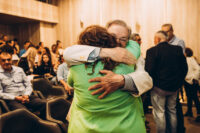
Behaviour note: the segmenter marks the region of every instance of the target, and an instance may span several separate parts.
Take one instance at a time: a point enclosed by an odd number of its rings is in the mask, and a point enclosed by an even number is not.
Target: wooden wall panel
[[[33,19],[43,21],[54,23],[58,23],[58,8],[59,7],[48,4],[34,0],[0,0],[0,13],[2,13],[17,16]]]
[[[30,41],[34,44],[38,44],[40,41],[40,26],[39,22],[35,22],[37,23],[22,23],[14,25],[12,26],[15,27],[15,32],[17,32],[16,34],[16,38],[18,38],[19,42],[21,45],[21,47],[23,47],[23,43],[26,41]]]
[[[186,42],[186,46],[190,47],[194,50],[194,54],[200,62],[200,29],[199,31],[200,23],[200,16],[199,18],[200,10],[200,0],[61,0],[59,3],[59,13],[60,17],[58,27],[58,36],[64,43],[66,47],[71,45],[75,43],[78,35],[82,29],[81,30],[80,24],[80,20],[82,20],[85,26],[96,23],[96,24],[105,25],[109,20],[116,19],[122,19],[128,23],[131,27],[133,31],[138,33],[142,36],[143,42],[141,48],[144,55],[147,49],[153,46],[153,39],[155,32],[161,29],[161,25],[165,23],[172,23],[174,27],[174,32],[176,36],[182,39]]]
[[[12,39],[14,39],[15,35],[16,37],[14,30],[13,32],[13,28],[9,25],[4,24],[0,24],[0,37],[2,37],[2,35],[7,35],[9,40]]]
[[[11,39],[17,38],[19,42],[20,47],[23,48],[23,44],[24,42],[29,40],[34,44],[38,44],[40,40],[40,31],[39,22],[35,22],[37,23],[25,23],[15,24],[5,25],[1,24],[0,27],[0,33],[3,34],[7,35],[8,36],[8,40],[13,40]]]
[[[40,41],[43,42],[44,42],[44,46],[51,48],[51,45],[56,43],[57,37],[56,26],[55,24],[40,22]]]

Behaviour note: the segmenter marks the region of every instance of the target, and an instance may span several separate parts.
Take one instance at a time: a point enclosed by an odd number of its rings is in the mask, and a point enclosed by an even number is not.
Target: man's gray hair
[[[164,40],[167,41],[168,37],[167,33],[165,31],[159,30],[161,31],[156,32],[156,36],[160,38],[160,39],[164,41]]]
[[[130,38],[131,32],[132,32],[130,27],[122,20],[114,20],[109,22],[108,22],[106,26],[107,30],[111,25],[117,24],[115,25],[120,25],[126,28],[127,28],[128,32],[128,40]]]

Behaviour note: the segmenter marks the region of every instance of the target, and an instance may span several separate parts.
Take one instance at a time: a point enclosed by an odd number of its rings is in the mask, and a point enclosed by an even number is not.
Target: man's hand
[[[15,100],[19,101],[24,104],[24,103],[28,103],[29,101],[29,96],[25,95],[23,96],[17,96],[16,95]]]
[[[16,95],[15,100],[22,102],[24,98],[21,96],[17,96]]]
[[[28,103],[30,100],[29,101],[29,96],[27,95],[25,95],[21,97],[25,98],[24,99],[24,103]]]
[[[100,54],[100,56],[101,58],[110,57],[113,61],[120,62],[131,65],[134,64],[136,64],[137,60],[136,57],[133,56],[127,49],[119,47],[115,47],[117,48],[102,48]]]
[[[98,77],[90,79],[89,82],[101,82],[88,88],[88,90],[91,90],[98,89],[90,94],[94,95],[101,93],[104,93],[102,94],[97,98],[101,99],[103,98],[110,93],[111,93],[124,86],[124,77],[121,75],[116,74],[111,71],[105,70],[101,70],[100,73],[105,74],[106,74],[106,75],[102,77]]]

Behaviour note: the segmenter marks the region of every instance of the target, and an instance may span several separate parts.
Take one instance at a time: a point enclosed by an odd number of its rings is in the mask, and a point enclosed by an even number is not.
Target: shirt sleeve
[[[100,48],[95,47],[91,46],[81,45],[74,45],[65,49],[63,55],[64,59],[68,65],[68,66],[77,65],[81,64],[85,62],[94,62],[97,58],[99,56]],[[97,49],[97,50],[94,49],[98,48]],[[75,53],[77,54],[74,54]]]
[[[23,79],[25,88],[24,95],[26,95],[30,96],[33,90],[31,84],[31,83],[28,79],[24,72],[22,70]]]
[[[95,48],[90,54],[89,53],[88,62],[94,62],[100,58],[99,56],[100,52],[100,48]]]
[[[181,39],[178,43],[178,45],[182,47],[183,53],[185,53],[185,42],[182,40]]]
[[[14,100],[15,98],[15,96],[11,94],[5,93],[3,93],[3,88],[0,82],[0,98],[7,100]]]
[[[62,65],[63,64],[59,65],[57,72],[57,77],[58,81],[63,80],[64,80],[63,73],[63,69]]]
[[[123,90],[125,90],[131,92],[133,96],[137,97],[142,95],[144,93],[151,89],[153,87],[153,83],[152,79],[148,73],[144,70],[144,62],[145,62],[143,58],[141,56],[138,60],[137,65],[136,63],[136,68],[135,72],[131,73],[127,75],[123,75],[125,80],[125,83],[124,88],[120,89]]]
[[[136,87],[134,82],[131,76],[127,75],[123,75],[125,80],[125,83],[124,88],[123,88],[120,90],[128,91],[134,94],[138,94],[138,90],[137,87]]]

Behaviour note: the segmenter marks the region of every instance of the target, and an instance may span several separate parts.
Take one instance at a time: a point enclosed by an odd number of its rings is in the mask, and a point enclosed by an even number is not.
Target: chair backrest
[[[0,133],[61,133],[61,130],[57,124],[55,123],[50,122],[42,120],[38,117],[27,110],[21,109],[16,109],[18,110],[11,111],[0,116],[1,124]]]
[[[47,102],[47,115],[50,115],[51,117],[51,118],[62,121],[62,122],[66,123],[67,121],[66,122],[66,117],[69,111],[69,109],[71,105],[72,104],[63,98],[56,98],[58,99],[53,99]]]
[[[44,96],[45,97],[47,98],[49,94],[49,91],[48,90],[52,88],[52,86],[47,79],[41,78],[37,78],[39,79],[33,79],[32,83],[33,87],[33,89],[41,92]]]

